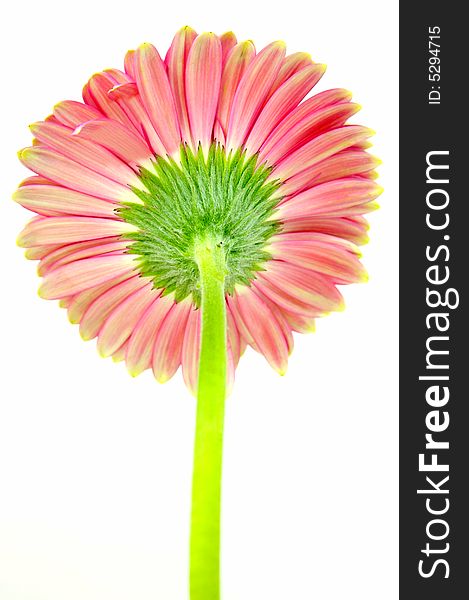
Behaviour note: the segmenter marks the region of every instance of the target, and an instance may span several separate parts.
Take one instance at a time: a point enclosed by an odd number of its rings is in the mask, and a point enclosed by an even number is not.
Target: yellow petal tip
[[[274,368],[279,375],[283,377],[286,373],[287,372],[288,364],[286,364],[278,367],[274,367]]]
[[[167,375],[169,374],[161,373],[157,375],[155,375],[155,379],[156,379],[158,383],[163,384],[170,380],[170,376]]]

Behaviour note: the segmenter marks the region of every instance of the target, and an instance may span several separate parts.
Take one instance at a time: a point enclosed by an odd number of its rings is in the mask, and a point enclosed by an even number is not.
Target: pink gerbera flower
[[[233,35],[197,34],[187,26],[177,33],[164,60],[150,43],[126,54],[124,70],[109,69],[92,76],[83,89],[83,103],[67,100],[56,105],[51,116],[32,126],[34,145],[19,152],[21,162],[37,174],[23,181],[14,196],[21,205],[37,213],[18,237],[29,259],[39,259],[40,295],[47,299],[59,299],[85,340],[97,337],[100,354],[124,360],[132,376],[151,368],[158,382],[170,379],[180,366],[188,387],[199,396],[198,426],[208,418],[215,422],[219,434],[213,445],[196,437],[192,550],[192,598],[218,598],[218,538],[217,509],[213,507],[211,519],[203,516],[213,480],[212,497],[219,495],[219,479],[223,409],[214,415],[209,399],[216,398],[222,408],[227,378],[230,383],[246,345],[261,353],[276,370],[284,374],[293,344],[292,332],[312,331],[315,318],[343,308],[343,300],[337,286],[365,280],[357,246],[366,241],[367,224],[362,215],[375,208],[380,188],[374,181],[378,161],[366,151],[372,130],[345,122],[359,109],[345,89],[334,89],[305,98],[326,70],[303,52],[285,56],[285,44],[276,41],[257,53],[251,41],[238,43]],[[210,477],[198,476],[197,460],[213,473]],[[211,563],[211,571],[198,562]]]

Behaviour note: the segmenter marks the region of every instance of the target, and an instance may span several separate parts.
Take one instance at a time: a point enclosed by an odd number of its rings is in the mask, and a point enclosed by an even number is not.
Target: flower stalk
[[[190,552],[190,600],[218,600],[220,596],[220,519],[223,431],[226,390],[227,356],[225,292],[225,279],[226,271],[224,250],[221,242],[212,237],[208,237],[196,243],[195,256],[200,274],[201,296],[201,343],[200,350],[193,476]]]

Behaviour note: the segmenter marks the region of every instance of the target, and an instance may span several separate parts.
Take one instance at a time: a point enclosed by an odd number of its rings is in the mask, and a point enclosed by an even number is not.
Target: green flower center
[[[153,162],[153,170],[141,169],[140,176],[146,190],[132,189],[143,203],[126,203],[118,212],[125,221],[137,226],[139,230],[126,236],[133,241],[128,251],[137,255],[141,274],[152,278],[156,288],[164,288],[166,294],[174,291],[176,302],[191,294],[195,305],[200,306],[200,275],[195,256],[198,243],[210,238],[223,247],[226,267],[225,292],[232,293],[236,284],[248,285],[271,255],[264,249],[270,237],[280,229],[280,222],[272,218],[278,201],[273,196],[281,182],[267,182],[271,169],[263,165],[257,166],[257,156],[248,157],[240,151],[227,155],[221,145],[213,143],[206,158],[200,148],[196,155],[187,146],[181,148],[179,165],[174,160],[156,157]]]

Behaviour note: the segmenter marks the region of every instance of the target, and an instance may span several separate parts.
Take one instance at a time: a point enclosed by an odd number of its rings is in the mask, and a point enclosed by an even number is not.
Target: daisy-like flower
[[[334,89],[306,97],[326,70],[303,52],[286,56],[285,44],[276,41],[257,53],[251,41],[238,43],[234,35],[197,34],[187,26],[177,33],[164,60],[150,43],[126,54],[124,70],[112,69],[93,75],[83,89],[83,103],[69,100],[57,103],[51,116],[31,126],[34,144],[18,153],[23,164],[37,174],[23,181],[13,197],[23,206],[37,213],[18,237],[29,259],[38,259],[42,298],[60,300],[84,339],[97,338],[99,353],[124,361],[132,376],[151,368],[158,382],[170,379],[181,365],[185,383],[198,398],[191,549],[191,598],[207,600],[218,598],[219,500],[224,396],[246,345],[263,354],[272,367],[284,374],[293,344],[292,332],[310,332],[316,318],[343,308],[343,300],[337,286],[365,280],[357,246],[366,241],[367,224],[362,215],[375,208],[380,188],[375,182],[376,159],[367,152],[371,129],[345,123],[359,108],[345,89]]]

